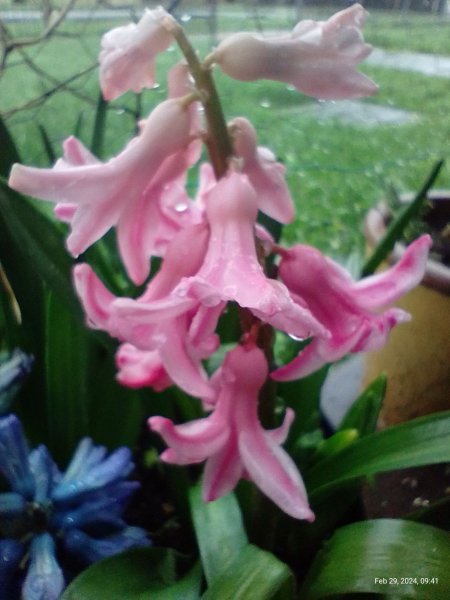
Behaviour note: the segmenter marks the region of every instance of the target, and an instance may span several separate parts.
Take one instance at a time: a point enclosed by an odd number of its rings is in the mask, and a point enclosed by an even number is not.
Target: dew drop
[[[289,337],[295,341],[302,342],[306,340],[308,338],[302,337],[300,337],[293,334],[288,334]]]
[[[188,206],[186,203],[180,203],[182,202],[175,204],[174,209],[175,211],[179,213],[183,212],[187,210]]]
[[[261,100],[260,105],[263,108],[270,108],[271,106],[271,101],[265,98]]]
[[[192,16],[186,13],[180,17],[180,20],[185,23],[189,22],[192,18]]]

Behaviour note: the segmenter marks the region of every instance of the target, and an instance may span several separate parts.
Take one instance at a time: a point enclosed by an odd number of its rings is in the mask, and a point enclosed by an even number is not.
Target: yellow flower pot
[[[399,325],[392,331],[387,345],[382,350],[366,353],[363,378],[366,385],[382,372],[386,373],[388,377],[387,392],[379,422],[381,428],[409,420],[424,415],[443,410],[450,409],[450,268],[434,260],[429,259],[425,276],[422,284],[399,300],[395,305],[411,313],[412,318],[410,322]],[[366,239],[369,247],[373,249],[384,233],[390,213],[384,205],[380,205],[368,213],[365,224]],[[431,202],[447,203],[450,211],[450,192],[435,191],[428,194]],[[388,261],[391,264],[397,261],[404,250],[404,246],[397,244]]]

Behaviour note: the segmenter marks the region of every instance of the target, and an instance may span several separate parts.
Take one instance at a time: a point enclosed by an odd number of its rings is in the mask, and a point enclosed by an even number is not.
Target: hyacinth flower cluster
[[[81,440],[66,470],[61,473],[45,446],[41,445],[30,451],[19,420],[14,414],[0,418],[0,474],[9,484],[9,491],[0,491],[0,589],[2,599],[13,600],[20,597],[24,600],[58,600],[68,580],[76,574],[78,569],[102,558],[110,556],[132,547],[149,545],[145,531],[138,527],[128,526],[123,519],[122,513],[139,484],[126,479],[133,467],[128,448],[120,448],[108,456],[106,448],[94,445],[88,437]]]
[[[118,381],[129,387],[151,386],[158,391],[174,384],[202,401],[207,417],[181,425],[156,415],[149,420],[149,427],[160,434],[168,446],[161,460],[180,465],[204,462],[203,496],[206,502],[230,492],[241,478],[251,479],[277,506],[296,519],[314,520],[298,468],[282,447],[294,415],[289,409],[278,429],[264,429],[258,417],[265,381],[298,379],[349,353],[377,349],[386,343],[391,328],[410,317],[390,304],[421,281],[431,241],[425,235],[409,246],[402,260],[392,269],[357,282],[338,264],[308,245],[281,246],[257,220],[260,212],[283,224],[293,222],[295,206],[285,179],[285,168],[267,148],[259,146],[254,126],[243,115],[226,123],[211,72],[216,65],[229,77],[245,81],[268,79],[285,82],[316,98],[349,98],[375,94],[377,86],[355,68],[371,51],[361,32],[367,12],[357,3],[325,22],[301,21],[292,33],[267,39],[248,33],[230,35],[201,63],[180,25],[162,8],[146,12],[139,23],[113,29],[104,36],[100,56],[100,83],[107,100],[154,84],[156,56],[176,40],[185,60],[171,69],[168,76],[168,97],[140,124],[140,132],[120,154],[102,163],[73,137],[64,142],[64,155],[51,170],[14,165],[10,178],[11,188],[55,204],[55,214],[71,227],[66,247],[76,257],[115,226],[118,248],[129,277],[136,284],[146,283],[145,291],[137,298],[115,297],[89,265],[81,262],[74,267],[74,282],[90,327],[106,331],[121,342],[117,352]],[[210,376],[205,369],[205,361],[220,347],[217,324],[231,302],[238,306],[243,334],[224,359],[223,364]],[[285,366],[272,364],[270,327],[311,342]],[[193,199],[186,191],[188,170],[198,168],[198,189]],[[160,269],[148,282],[151,257],[162,257]],[[275,254],[276,272],[265,270],[266,258]],[[201,161],[201,146],[205,144],[209,159]]]

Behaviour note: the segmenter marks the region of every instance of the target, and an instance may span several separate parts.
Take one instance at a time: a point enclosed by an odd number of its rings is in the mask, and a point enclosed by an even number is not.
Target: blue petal
[[[116,481],[125,479],[134,467],[131,461],[131,451],[125,447],[120,448],[107,457],[103,459],[104,453],[102,448],[88,447],[86,442],[86,448],[80,449],[81,443],[78,449],[75,456],[62,480],[55,488],[52,496],[55,501],[70,501],[94,490],[97,490]],[[86,456],[86,462],[84,466],[78,465],[82,455]]]
[[[144,530],[137,527],[128,527],[118,533],[101,539],[96,539],[89,536],[81,530],[73,529],[69,531],[64,539],[65,545],[68,551],[72,552],[82,559],[87,563],[91,563],[134,547],[143,547],[151,544]]]
[[[97,490],[86,496],[82,504],[76,508],[66,509],[65,510],[57,507],[52,522],[56,528],[61,528],[66,529],[83,527],[98,522],[106,522],[110,523],[115,522],[119,526],[118,518],[122,513],[129,499],[139,486],[139,482],[120,482],[120,484]]]
[[[107,452],[106,448],[102,446],[94,446],[92,440],[89,438],[83,438],[79,443],[69,464],[64,475],[63,482],[67,481],[79,479],[83,477],[87,471],[102,461]]]
[[[24,554],[25,550],[22,544],[15,540],[9,539],[2,539],[0,542],[0,577],[5,573],[11,573],[17,569]]]
[[[34,361],[33,357],[25,354],[19,349],[17,349],[5,360],[0,359],[0,414],[6,412],[20,387],[23,379],[28,375],[31,370],[32,365]]]
[[[27,504],[26,500],[21,495],[14,492],[9,492],[0,494],[0,517],[9,516],[14,516],[24,512]]]
[[[45,503],[49,501],[51,496],[51,491],[55,480],[59,480],[60,476],[59,471],[48,450],[45,446],[40,445],[29,454],[29,465],[35,481],[35,488],[34,501],[38,503]]]
[[[22,589],[22,600],[58,600],[65,586],[65,583],[62,571],[55,557],[55,545],[53,540],[49,533],[43,533],[34,537],[31,543],[30,550],[31,558],[27,574]]]
[[[34,481],[29,466],[28,459],[29,449],[19,419],[14,415],[9,415],[0,419],[0,470],[8,480],[11,486],[13,491],[23,495],[28,499],[32,499],[34,491]]]

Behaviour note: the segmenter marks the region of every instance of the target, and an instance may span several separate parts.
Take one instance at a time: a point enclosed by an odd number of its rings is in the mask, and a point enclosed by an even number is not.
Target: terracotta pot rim
[[[364,226],[364,231],[367,242],[372,246],[376,246],[380,240],[386,229],[386,223],[391,213],[386,203],[380,202],[377,206],[373,208],[367,213]],[[435,260],[429,259],[427,262],[427,266],[424,278],[422,284],[446,294],[450,295],[450,268]],[[402,255],[405,249],[405,244],[397,243],[387,260],[391,264],[397,262]],[[450,190],[434,190],[429,193],[429,199],[436,199],[444,197],[450,201]],[[404,194],[400,197],[406,201],[412,199],[413,194]]]

